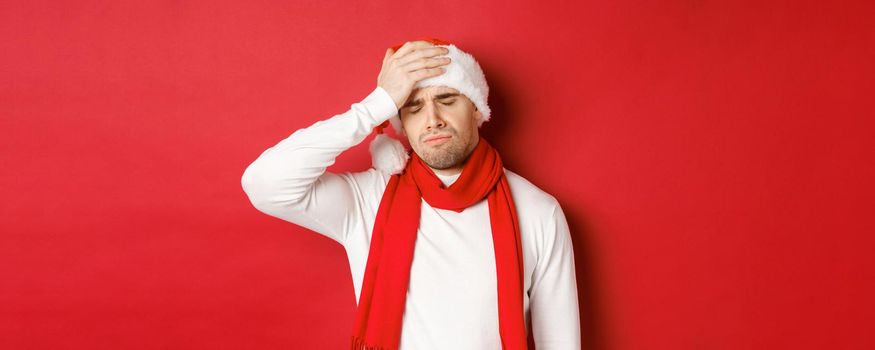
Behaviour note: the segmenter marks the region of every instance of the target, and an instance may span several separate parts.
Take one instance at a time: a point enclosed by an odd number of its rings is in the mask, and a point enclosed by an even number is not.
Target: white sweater
[[[384,89],[377,87],[361,102],[352,104],[350,110],[299,130],[262,153],[243,173],[242,186],[254,206],[261,212],[307,228],[339,242],[346,251],[358,303],[376,213],[390,175],[372,168],[361,172],[330,173],[326,171],[338,155],[363,141],[375,127],[397,113],[396,104]],[[456,349],[502,349],[498,324],[496,275],[494,253],[487,201],[485,199],[461,212],[433,208],[423,200],[404,315],[400,346],[401,350]],[[562,210],[556,199],[513,172],[505,170],[519,219],[525,266],[524,305],[527,327],[532,329],[537,350],[580,349],[579,317],[573,253],[569,230]],[[447,185],[458,179],[458,175],[438,177]]]

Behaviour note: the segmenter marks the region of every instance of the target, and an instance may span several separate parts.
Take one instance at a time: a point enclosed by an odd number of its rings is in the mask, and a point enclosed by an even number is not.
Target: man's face
[[[468,156],[476,146],[479,140],[478,127],[478,120],[482,118],[482,114],[467,97],[461,94],[455,89],[443,86],[433,86],[414,90],[399,112],[403,131],[413,149],[421,159],[433,169],[448,170],[460,170]]]

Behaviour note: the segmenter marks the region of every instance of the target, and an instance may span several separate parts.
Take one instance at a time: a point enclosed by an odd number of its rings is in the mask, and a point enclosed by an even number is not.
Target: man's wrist
[[[377,86],[361,103],[365,106],[374,120],[375,126],[380,124],[398,114],[398,108],[393,98],[386,90],[379,86]]]

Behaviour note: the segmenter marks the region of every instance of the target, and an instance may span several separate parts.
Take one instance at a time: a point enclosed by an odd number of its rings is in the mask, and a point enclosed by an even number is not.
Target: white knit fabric
[[[352,104],[350,110],[297,131],[266,150],[246,169],[241,180],[243,188],[255,208],[267,214],[309,229],[339,242],[346,251],[358,303],[376,212],[390,176],[387,172],[371,169],[359,172],[332,173],[326,171],[338,155],[363,141],[375,127],[397,112],[394,102],[386,91],[378,87],[361,102]],[[497,350],[502,348],[498,331],[496,272],[488,205],[485,199],[461,212],[432,208],[423,199],[402,326],[400,350],[456,349]],[[574,259],[569,230],[562,209],[556,199],[513,172],[505,169],[519,221],[524,265],[524,307],[526,320],[539,350],[580,350],[578,305]],[[454,176],[438,176],[445,185],[450,185],[459,177]]]

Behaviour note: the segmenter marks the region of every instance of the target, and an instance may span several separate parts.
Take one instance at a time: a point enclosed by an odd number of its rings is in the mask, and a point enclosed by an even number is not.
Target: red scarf
[[[487,197],[494,246],[497,277],[497,294],[500,337],[505,350],[526,349],[527,341],[523,307],[524,269],[519,226],[515,207],[499,153],[482,138],[469,157],[457,181],[447,188],[427,165],[413,151],[403,173],[391,176],[378,208],[352,336],[352,350],[395,350],[399,347],[403,315],[420,215],[422,197],[432,207],[460,212]]]

